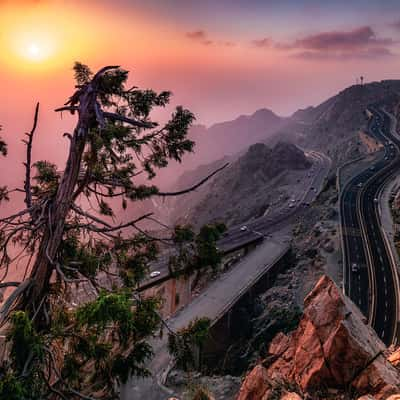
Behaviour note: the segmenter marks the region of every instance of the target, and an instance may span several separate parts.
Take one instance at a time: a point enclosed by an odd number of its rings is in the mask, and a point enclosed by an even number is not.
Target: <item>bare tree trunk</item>
[[[23,301],[25,307],[31,309],[37,306],[47,291],[51,274],[55,267],[57,253],[61,243],[65,225],[65,222],[74,200],[74,191],[77,185],[81,166],[81,162],[85,146],[90,121],[93,116],[93,112],[94,96],[92,91],[86,90],[81,96],[79,110],[78,108],[79,119],[70,144],[70,150],[65,170],[61,179],[57,192],[53,201],[48,205],[48,219],[41,243],[40,243],[37,256],[31,272],[32,287]]]

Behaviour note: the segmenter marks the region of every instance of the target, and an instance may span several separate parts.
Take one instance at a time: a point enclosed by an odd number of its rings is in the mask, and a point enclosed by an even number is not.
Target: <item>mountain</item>
[[[280,196],[288,196],[284,188],[296,184],[299,178],[296,172],[303,171],[311,166],[303,151],[294,145],[286,143],[278,143],[272,149],[262,143],[257,143],[250,146],[245,153],[225,169],[196,191],[188,194],[178,200],[171,220],[179,222],[189,222],[197,226],[216,220],[222,220],[229,225],[245,221],[254,216],[261,216],[269,206],[273,202]],[[190,176],[193,177],[201,174],[198,170]],[[222,160],[213,167],[223,165]],[[193,183],[186,177],[186,184]]]
[[[282,126],[284,119],[278,116],[268,109],[261,109],[249,116],[243,115],[231,121],[214,124],[209,129],[200,129],[194,130],[192,138],[196,143],[197,151],[204,161],[221,158],[221,155],[232,155],[254,143],[267,139],[277,129]]]
[[[251,115],[242,115],[233,120],[214,124],[209,127],[202,125],[195,125],[190,129],[189,138],[196,143],[193,153],[185,155],[182,164],[172,163],[165,171],[161,170],[159,180],[164,185],[173,185],[178,177],[186,171],[194,169],[201,165],[205,165],[218,160],[226,156],[230,156],[248,148],[248,146],[257,142],[266,141],[273,136],[276,131],[284,126],[286,119],[278,116],[270,110],[264,108],[256,111]]]
[[[388,110],[393,111],[400,102],[400,80],[386,80],[362,85],[354,85],[345,89],[317,106],[296,111],[287,121],[283,129],[277,131],[274,138],[269,142],[272,143],[283,139],[290,141],[304,148],[320,150],[330,155],[337,166],[349,159],[359,157],[365,150],[359,142],[358,132],[367,125],[365,111],[369,106],[374,105],[384,106]]]
[[[263,166],[256,166],[257,162],[265,163],[263,157],[259,157],[257,150],[263,152],[259,146],[252,149],[257,156],[253,160],[247,159],[247,167],[239,171],[235,163],[242,157],[250,146],[256,143],[265,143],[270,149],[282,142],[291,143],[301,148],[318,150],[327,154],[332,158],[334,168],[351,159],[357,158],[368,152],[358,134],[367,124],[365,110],[373,104],[382,106],[400,117],[400,80],[387,80],[361,85],[354,85],[345,89],[317,106],[311,106],[297,111],[287,118],[281,118],[268,109],[261,109],[250,115],[243,115],[231,121],[214,124],[208,128],[202,125],[196,125],[191,128],[189,137],[196,142],[195,152],[184,157],[182,165],[173,164],[164,171],[160,171],[160,176],[155,180],[162,190],[179,190],[191,186],[228,161],[233,165],[212,180],[220,182],[220,176],[226,176],[229,170],[230,182],[236,182],[239,194],[248,187],[256,186],[251,177],[251,172],[254,168],[263,171]],[[209,197],[206,191],[215,189],[208,184],[182,199],[162,201],[155,199],[150,206],[154,203],[161,219],[168,218],[170,223],[178,220],[189,221],[191,214],[195,221],[207,221],[205,213],[209,212],[209,219],[217,217],[217,211],[209,211],[210,207],[206,206],[206,199],[212,201],[213,208],[222,205],[214,197],[226,198],[224,194],[211,192]],[[253,214],[242,211],[239,201],[238,215],[226,205],[222,206],[229,222],[242,221]],[[270,204],[264,197],[257,208],[253,205],[250,210],[258,216]],[[260,173],[259,185],[269,185],[265,171]],[[230,188],[227,177],[221,188]],[[226,197],[227,205],[231,204],[230,198]],[[194,209],[200,214],[192,215]],[[241,174],[235,178],[234,173]],[[238,165],[243,164],[243,160]]]

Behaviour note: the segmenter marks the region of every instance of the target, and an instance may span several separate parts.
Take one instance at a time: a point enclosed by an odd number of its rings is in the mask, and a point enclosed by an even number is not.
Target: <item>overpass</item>
[[[229,271],[210,284],[207,289],[192,301],[189,307],[184,308],[167,321],[171,329],[176,331],[186,326],[195,318],[206,317],[214,321],[222,321],[226,312],[233,308],[236,302],[248,291],[259,282],[271,282],[273,275],[277,273],[277,267],[283,268],[278,261],[288,252],[289,246],[275,241],[265,241],[245,257]],[[172,360],[168,352],[167,343],[167,334],[160,338],[153,338],[150,342],[155,354],[148,367],[152,375],[147,378],[133,378],[125,385],[121,386],[121,400],[135,399],[158,400],[164,400],[173,393],[163,386],[163,381],[172,364]]]

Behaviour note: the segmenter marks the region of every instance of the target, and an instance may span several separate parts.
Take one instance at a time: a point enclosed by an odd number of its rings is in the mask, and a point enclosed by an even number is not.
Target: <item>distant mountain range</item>
[[[190,186],[229,160],[233,164],[229,168],[232,183],[240,192],[253,178],[252,171],[258,169],[259,186],[268,185],[267,179],[273,179],[273,175],[269,176],[257,162],[266,163],[265,159],[273,156],[280,147],[270,150],[280,142],[292,143],[303,149],[315,149],[328,154],[332,159],[334,168],[348,160],[360,156],[366,151],[357,134],[366,124],[365,109],[372,104],[380,105],[400,116],[400,80],[391,80],[351,86],[317,106],[298,110],[292,116],[285,118],[278,116],[268,109],[261,109],[248,116],[240,116],[234,120],[215,124],[207,128],[201,125],[192,126],[189,137],[196,142],[195,153],[185,156],[181,165],[172,164],[160,174],[158,182],[162,189],[168,188],[181,189]],[[168,210],[168,215],[173,217],[171,223],[179,219],[179,213],[185,209],[185,220],[191,214],[196,220],[207,221],[203,214],[208,212],[210,217],[215,218],[214,209],[222,207],[223,213],[232,202],[232,197],[226,196],[223,203],[212,200],[216,189],[220,194],[222,189],[208,184],[193,195],[179,201],[179,209],[173,210],[177,204],[173,201],[155,202],[159,211],[165,206]],[[244,165],[243,157],[249,147],[258,142],[266,143],[265,157],[255,157]],[[231,194],[227,180],[222,183],[222,176],[227,177],[227,170],[212,180],[214,186],[218,182]],[[202,197],[209,189],[210,211],[206,211]],[[202,201],[203,206],[197,209],[195,203]],[[262,147],[256,147],[246,154],[255,155],[254,150]],[[197,217],[190,210],[196,209],[200,213]],[[235,220],[235,216],[230,216],[230,220]],[[235,165],[237,159],[242,160]]]
[[[268,109],[260,109],[250,116],[244,115],[240,116],[234,120],[215,124],[207,128],[201,125],[194,126],[191,130],[190,134],[190,138],[196,142],[195,154],[201,162],[210,161],[221,158],[221,155],[228,156],[247,148],[250,144],[265,140],[273,135],[284,124],[285,119],[278,116]]]

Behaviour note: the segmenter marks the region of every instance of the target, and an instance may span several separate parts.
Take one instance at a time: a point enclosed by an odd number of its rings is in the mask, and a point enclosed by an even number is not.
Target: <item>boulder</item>
[[[397,348],[396,350],[389,355],[388,360],[392,365],[398,368],[400,367],[400,348]]]
[[[261,365],[257,365],[250,373],[246,378],[241,387],[238,395],[237,400],[264,400],[268,399],[268,394],[272,386],[269,378],[268,378],[266,369]]]
[[[400,392],[400,373],[385,357],[386,348],[373,329],[364,323],[365,319],[358,309],[339,289],[329,277],[323,276],[305,299],[303,316],[297,329],[289,335],[278,334],[270,344],[268,354],[262,365],[257,366],[244,381],[239,399],[244,400],[263,399],[267,392],[266,386],[271,386],[271,381],[287,382],[299,386],[299,393],[310,393],[331,388],[343,390],[350,387],[360,395],[372,395],[376,400],[385,399],[390,395]],[[245,396],[245,388],[252,388],[252,392],[261,396],[259,397]]]
[[[288,392],[282,396],[280,400],[302,400],[302,399],[297,393],[293,392]]]

